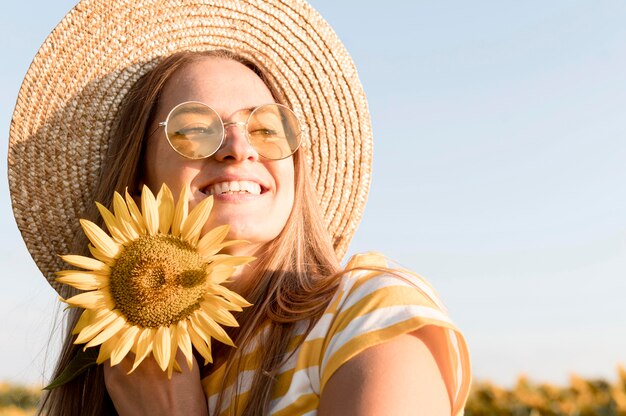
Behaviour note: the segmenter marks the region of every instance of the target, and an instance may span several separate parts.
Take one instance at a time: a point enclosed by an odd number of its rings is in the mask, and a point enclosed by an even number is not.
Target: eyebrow
[[[203,110],[211,107],[208,106],[203,104],[186,104],[185,106],[181,108],[177,108],[177,114],[181,114],[194,113],[198,112],[198,110]],[[180,105],[179,103],[178,105],[173,108],[169,111],[167,116],[169,117],[169,116],[176,107]]]
[[[194,104],[187,104],[182,108],[177,110],[178,114],[192,113],[196,112],[200,109],[204,109],[209,108],[219,114],[213,107],[203,103],[196,103]],[[243,112],[248,114],[257,108],[261,106],[267,104],[262,104],[258,106],[252,106],[240,109],[235,112],[236,113]],[[168,116],[169,115],[176,106],[168,112]]]
[[[248,113],[250,113],[257,108],[261,106],[254,106],[250,107],[244,108],[235,112],[235,113],[242,112],[250,114]]]

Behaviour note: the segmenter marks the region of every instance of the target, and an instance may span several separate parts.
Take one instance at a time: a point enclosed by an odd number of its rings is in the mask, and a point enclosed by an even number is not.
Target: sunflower
[[[77,335],[75,344],[85,344],[84,349],[100,346],[96,362],[100,364],[109,359],[112,366],[118,364],[131,351],[135,357],[131,373],[151,353],[160,367],[170,377],[174,369],[181,370],[175,358],[179,347],[191,369],[193,361],[193,347],[205,358],[205,364],[211,362],[211,337],[234,347],[233,343],[221,325],[238,326],[237,322],[231,313],[250,305],[242,297],[222,286],[238,267],[249,262],[255,258],[218,254],[221,249],[243,241],[224,241],[229,229],[227,225],[215,228],[200,238],[201,231],[210,214],[213,198],[209,197],[201,201],[192,211],[188,212],[188,188],[184,187],[176,204],[168,187],[164,184],[156,196],[144,185],[141,197],[141,210],[127,191],[124,198],[116,192],[113,199],[113,212],[96,202],[110,235],[92,222],[82,219],[80,223],[90,242],[89,249],[94,258],[75,255],[62,256],[64,262],[84,270],[65,270],[57,273],[57,281],[71,286],[84,292],[63,300],[71,307],[85,308],[72,332]]]

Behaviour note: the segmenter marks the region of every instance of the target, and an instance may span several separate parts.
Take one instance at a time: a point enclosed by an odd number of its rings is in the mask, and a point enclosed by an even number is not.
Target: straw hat
[[[73,238],[79,226],[78,218],[93,201],[89,199],[99,175],[100,164],[107,146],[107,139],[121,100],[135,81],[153,67],[160,58],[182,50],[228,49],[249,59],[268,71],[271,83],[305,124],[307,133],[302,148],[312,172],[320,203],[339,258],[343,256],[361,218],[369,188],[372,151],[372,136],[366,99],[352,60],[329,24],[307,2],[296,0],[83,0],[68,13],[46,40],[31,64],[20,90],[11,124],[8,158],[8,174],[14,215],[30,253],[42,272],[57,290],[53,272],[66,268],[57,255],[69,253]]]

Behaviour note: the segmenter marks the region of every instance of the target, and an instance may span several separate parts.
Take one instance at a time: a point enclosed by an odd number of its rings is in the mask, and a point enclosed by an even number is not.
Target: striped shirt
[[[289,359],[281,368],[276,377],[269,413],[274,416],[297,415],[316,415],[320,397],[328,380],[340,366],[367,348],[387,341],[396,336],[412,332],[426,325],[433,325],[441,329],[443,343],[436,353],[439,366],[449,374],[442,374],[450,397],[453,415],[461,415],[469,392],[471,377],[468,352],[464,338],[448,317],[445,308],[432,288],[423,278],[405,270],[398,270],[401,276],[359,270],[344,275],[337,291],[323,315]],[[238,411],[243,409],[258,360],[258,340],[245,348],[242,369],[237,376],[239,380]],[[215,409],[218,389],[224,377],[224,365],[202,380],[209,403],[210,415],[235,415],[234,404],[228,400],[231,395],[228,387],[220,413]],[[355,256],[348,263],[347,268],[359,266],[388,266],[381,255],[369,253]],[[293,337],[293,344],[300,342],[306,325],[304,321],[296,330]],[[263,337],[263,331],[257,340]]]

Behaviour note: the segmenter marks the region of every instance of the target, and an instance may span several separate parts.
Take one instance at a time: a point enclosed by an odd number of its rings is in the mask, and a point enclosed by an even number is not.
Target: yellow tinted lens
[[[201,103],[192,102],[188,102],[179,105],[171,111],[166,123],[166,135],[171,145],[177,152],[186,157],[194,159],[198,159],[208,157],[217,151],[221,144],[223,136],[223,125],[217,113],[209,107]]]
[[[261,156],[274,160],[283,159],[291,155],[299,147],[301,134],[300,124],[295,114],[289,108],[279,105],[269,104],[257,108],[250,116],[247,127],[250,143]]]

